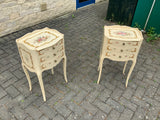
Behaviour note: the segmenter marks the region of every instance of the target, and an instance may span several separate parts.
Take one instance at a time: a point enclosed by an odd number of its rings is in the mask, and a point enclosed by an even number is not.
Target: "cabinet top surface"
[[[141,31],[140,31],[136,28],[134,28],[126,26],[112,25],[114,26],[105,26],[105,36],[109,38],[110,39],[118,40],[129,41],[139,41],[143,40],[143,37]]]
[[[24,44],[27,48],[34,50],[39,50],[49,47],[53,45],[59,41],[61,39],[63,39],[63,34],[62,34],[56,30],[47,28],[43,28],[45,29],[36,30],[30,33],[29,33],[18,39],[15,41],[18,43]]]

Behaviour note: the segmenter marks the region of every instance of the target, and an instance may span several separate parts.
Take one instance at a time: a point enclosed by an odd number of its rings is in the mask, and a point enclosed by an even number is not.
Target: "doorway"
[[[76,0],[76,9],[77,9],[84,6],[95,3],[95,0]]]

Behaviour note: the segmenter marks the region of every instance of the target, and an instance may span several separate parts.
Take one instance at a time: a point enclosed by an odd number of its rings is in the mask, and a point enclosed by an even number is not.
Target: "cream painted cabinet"
[[[36,30],[31,33],[29,33],[20,38],[16,40],[18,48],[21,58],[22,62],[22,66],[25,73],[28,81],[29,83],[30,90],[32,89],[31,82],[29,75],[27,71],[28,70],[36,73],[39,81],[43,97],[44,101],[46,101],[46,99],[44,87],[42,77],[42,72],[46,70],[51,69],[53,75],[53,67],[55,67],[63,58],[64,62],[63,60],[64,77],[66,82],[67,82],[66,69],[66,59],[64,41],[64,35],[57,31],[57,30],[47,28],[43,28],[45,29]]]
[[[97,83],[99,83],[101,75],[103,63],[104,58],[106,58],[110,59],[114,61],[125,61],[124,69],[123,70],[123,74],[124,74],[126,67],[127,63],[129,60],[133,61],[133,63],[128,74],[126,82],[126,86],[127,88],[128,80],[136,63],[137,56],[143,40],[143,37],[141,31],[140,32],[137,28],[133,28],[125,26],[114,25],[112,26],[105,26],[104,29],[104,37],[101,50],[99,64],[98,71],[99,69],[99,77]]]

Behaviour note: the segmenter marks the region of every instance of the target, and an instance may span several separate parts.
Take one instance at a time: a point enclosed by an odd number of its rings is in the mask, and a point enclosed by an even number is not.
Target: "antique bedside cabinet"
[[[42,72],[46,70],[51,69],[53,75],[53,67],[55,67],[63,58],[64,62],[63,64],[64,76],[65,80],[67,83],[66,68],[66,59],[64,41],[64,35],[57,31],[57,30],[47,28],[43,28],[45,29],[36,30],[31,33],[29,33],[18,39],[16,41],[20,55],[22,62],[22,66],[27,78],[29,85],[30,90],[32,89],[31,82],[27,69],[28,70],[32,72],[35,72],[37,75],[41,89],[44,101],[46,101],[46,99],[44,87],[42,77]]]
[[[106,58],[110,59],[114,61],[125,61],[124,69],[123,70],[123,75],[125,72],[126,66],[128,61],[130,60],[133,61],[132,65],[129,71],[126,82],[126,86],[127,88],[128,80],[136,63],[137,56],[143,40],[143,37],[141,31],[140,32],[137,28],[133,28],[125,26],[114,25],[112,26],[105,26],[104,29],[104,37],[101,50],[99,64],[98,71],[99,69],[99,77],[97,83],[99,83],[101,75],[103,63],[104,58]]]

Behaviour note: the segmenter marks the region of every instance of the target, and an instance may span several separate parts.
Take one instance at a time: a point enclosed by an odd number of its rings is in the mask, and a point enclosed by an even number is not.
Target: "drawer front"
[[[57,65],[61,60],[62,59],[52,59],[52,60],[44,62],[40,64],[41,66],[42,71],[43,70],[48,69],[50,69]]]
[[[106,58],[109,58],[116,61],[126,61],[135,59],[136,56],[137,58],[137,54],[133,53],[120,53],[109,51],[107,51],[106,54]]]
[[[140,45],[140,43],[136,41],[135,42],[133,41],[128,41],[130,42],[124,41],[112,40],[108,40],[107,43],[110,47],[111,46],[118,48],[130,48],[139,47]]]
[[[48,48],[44,49],[40,51],[39,52],[39,59],[41,67],[41,69],[48,69],[53,67],[57,65],[61,60],[64,56],[64,47],[63,40],[62,40],[58,42],[54,45]]]
[[[106,48],[106,52],[109,52],[107,51],[112,52],[113,52],[117,54],[117,53],[128,54],[133,54],[131,53],[136,54],[138,50],[138,48],[136,47],[119,47],[107,45]]]
[[[136,58],[134,57],[137,57],[138,50],[140,46],[140,43],[136,41],[137,42],[133,42],[129,41],[131,42],[124,41],[112,40],[108,40],[107,42],[107,46],[105,48],[105,55],[108,59],[109,58],[113,60],[122,61],[132,60]]]
[[[39,56],[46,56],[46,54],[50,54],[54,52],[57,53],[63,50],[64,46],[63,41],[63,39],[59,41],[54,45],[48,48],[44,49],[40,51],[38,51]]]

